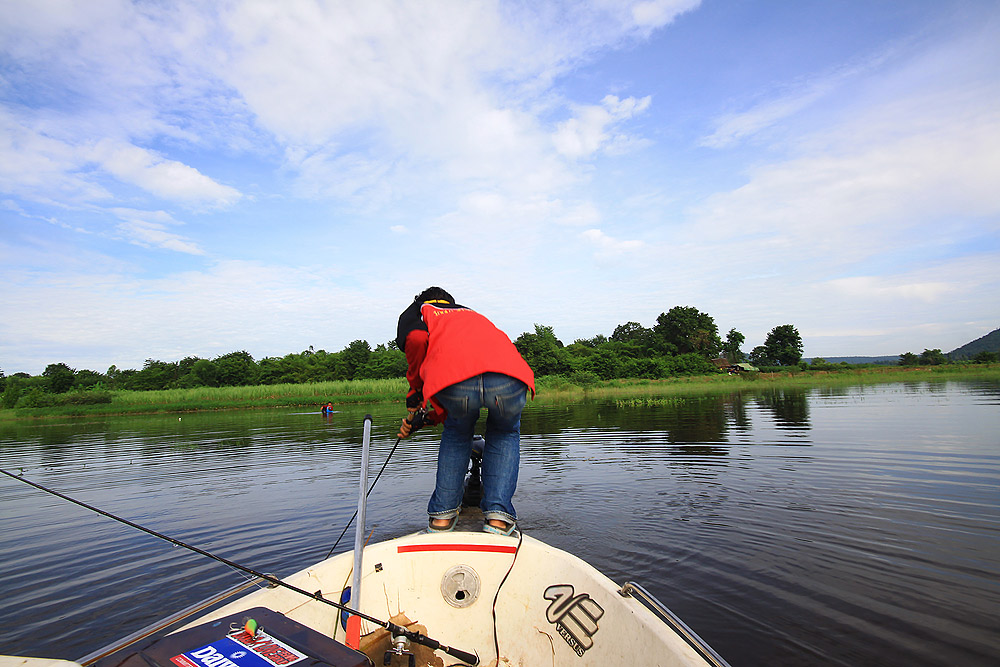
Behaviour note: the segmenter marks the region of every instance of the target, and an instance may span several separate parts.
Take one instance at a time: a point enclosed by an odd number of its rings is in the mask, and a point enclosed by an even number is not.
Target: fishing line
[[[401,437],[397,437],[396,441],[366,493],[365,498],[367,499],[377,483],[392,456],[402,439]],[[419,408],[411,417],[405,420],[411,425],[410,435],[423,426],[426,412],[423,408]],[[325,557],[329,558],[338,545],[357,516],[359,510],[356,510],[338,538]]]
[[[382,466],[365,495],[366,499],[371,493],[378,481],[401,440],[401,438],[397,438],[395,443],[385,460]],[[342,532],[325,557],[329,558],[338,545],[357,516],[358,510],[355,511],[351,518],[345,526]]]
[[[304,596],[346,612],[385,629],[393,635],[402,635],[414,642],[435,650],[440,650],[473,666],[480,664],[478,655],[447,646],[431,638],[390,622],[381,620],[322,597],[321,592],[312,593],[283,581],[271,575],[260,572],[179,540],[145,527],[73,498],[0,468],[0,473],[47,493],[168,542],[212,559],[235,569],[257,577],[274,585],[283,587]]]

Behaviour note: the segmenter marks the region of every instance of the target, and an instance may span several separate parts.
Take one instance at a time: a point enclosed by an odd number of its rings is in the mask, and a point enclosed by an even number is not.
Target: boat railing
[[[265,580],[257,578],[252,578],[179,611],[172,615],[151,624],[131,634],[76,660],[81,666],[86,667],[128,646],[161,632],[199,612],[209,608],[251,588],[267,584]]]
[[[618,592],[624,597],[633,597],[642,602],[649,608],[656,613],[681,636],[684,640],[710,664],[716,667],[731,667],[727,661],[723,658],[706,642],[665,605],[640,585],[634,582],[626,582]]]

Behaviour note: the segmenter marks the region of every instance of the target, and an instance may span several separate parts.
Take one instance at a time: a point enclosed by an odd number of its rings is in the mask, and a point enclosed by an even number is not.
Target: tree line
[[[50,363],[39,377],[18,372],[6,378],[0,370],[0,403],[4,407],[15,407],[22,398],[33,391],[60,394],[76,391],[156,390],[207,387],[249,386],[292,383],[296,384],[340,380],[393,378],[405,376],[407,364],[405,356],[393,342],[377,345],[374,349],[365,340],[355,340],[339,352],[310,349],[280,357],[266,357],[257,361],[246,350],[233,352],[210,359],[191,357],[172,362],[147,359],[141,369],[118,369],[114,364],[104,373],[87,370],[76,370],[64,363]]]
[[[898,365],[906,367],[921,366],[928,366],[955,363],[955,360],[949,354],[943,353],[941,349],[926,349],[919,355],[911,352],[907,352],[900,355]],[[969,357],[967,361],[978,364],[995,363],[1000,361],[1000,352],[994,352],[987,350],[982,350]]]
[[[763,344],[746,353],[741,349],[746,336],[732,328],[723,339],[713,318],[695,307],[677,306],[660,315],[650,328],[633,321],[617,326],[610,336],[599,335],[566,345],[555,336],[552,326],[536,324],[533,331],[523,333],[513,342],[537,376],[561,375],[581,384],[618,378],[660,378],[718,372],[714,359],[725,358],[732,364],[747,362],[759,367],[790,366],[800,363],[803,349],[801,337],[793,324],[780,325],[771,330]],[[15,408],[28,393],[64,394],[75,392],[239,386],[405,377],[407,366],[405,356],[393,341],[373,347],[365,340],[354,340],[338,353],[310,348],[302,352],[256,360],[246,351],[236,351],[211,359],[192,357],[172,362],[147,359],[141,369],[119,369],[113,365],[104,373],[88,370],[76,370],[64,363],[50,363],[39,377],[19,372],[7,378],[0,369],[0,405]]]
[[[789,324],[773,327],[763,344],[746,353],[741,349],[746,337],[735,328],[730,330],[723,340],[712,317],[694,307],[678,306],[659,316],[652,327],[645,327],[634,321],[617,326],[611,336],[598,335],[589,339],[579,339],[566,346],[555,337],[552,327],[536,324],[533,332],[523,333],[513,342],[537,375],[562,375],[579,383],[620,378],[662,378],[674,376],[706,374],[719,371],[714,359],[726,359],[730,365],[747,362],[759,367],[790,366],[798,364],[802,358],[803,344],[797,329]]]

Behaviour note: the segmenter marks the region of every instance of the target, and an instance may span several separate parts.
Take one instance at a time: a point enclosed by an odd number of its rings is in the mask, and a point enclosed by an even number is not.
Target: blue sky
[[[928,348],[952,349],[1000,327],[1000,7],[988,1],[817,1],[483,2],[297,1],[168,2],[4,0],[0,3],[0,369],[38,374],[51,362],[100,371],[247,349],[256,359],[314,348],[335,351],[360,338],[375,344],[393,339],[397,315],[420,289],[436,283],[492,319],[513,338],[544,323],[566,344],[635,320],[647,327],[674,305],[693,306],[713,316],[721,332],[739,329],[749,351],[780,323],[798,327],[808,356],[891,355]]]

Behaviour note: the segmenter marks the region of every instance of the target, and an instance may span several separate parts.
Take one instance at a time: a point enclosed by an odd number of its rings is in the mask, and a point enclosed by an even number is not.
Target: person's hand
[[[408,417],[402,420],[399,433],[397,435],[399,439],[404,439],[417,430],[423,425],[422,412],[417,408],[408,408]]]

